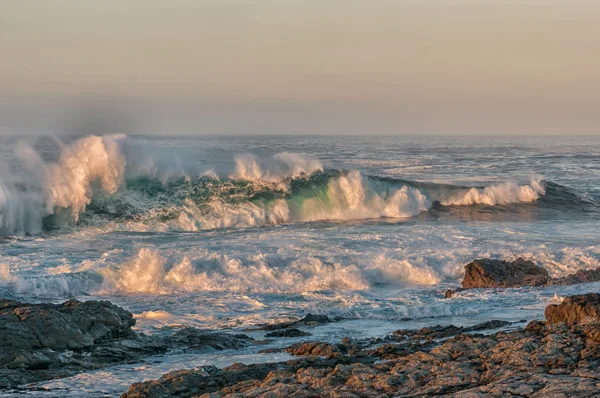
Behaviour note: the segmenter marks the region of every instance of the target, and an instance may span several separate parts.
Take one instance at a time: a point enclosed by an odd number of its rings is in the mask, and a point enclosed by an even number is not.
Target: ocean
[[[341,317],[345,320],[315,329],[313,338],[333,341],[342,337],[382,336],[394,330],[440,324],[469,325],[492,319],[518,321],[542,318],[545,306],[569,294],[598,291],[600,283],[540,288],[466,291],[446,300],[445,289],[459,287],[467,262],[484,257],[513,260],[521,256],[547,268],[553,278],[600,266],[600,137],[450,137],[294,136],[147,137],[110,135],[66,138],[40,137],[0,137],[0,297],[30,302],[103,299],[134,312],[139,330],[149,334],[167,333],[183,325],[216,330],[241,330],[265,323],[279,322],[315,313]],[[31,394],[119,393],[133,382],[158,377],[166,371],[212,363],[223,366],[236,362],[282,360],[286,354],[256,354],[257,348],[241,352],[204,355],[170,354],[154,360],[153,365],[127,365],[39,384]]]

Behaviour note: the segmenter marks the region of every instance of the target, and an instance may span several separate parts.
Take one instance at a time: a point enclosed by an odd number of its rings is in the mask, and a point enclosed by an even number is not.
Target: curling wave
[[[36,234],[43,231],[90,225],[142,230],[174,230],[193,231],[207,229],[251,226],[322,220],[351,220],[412,217],[437,206],[447,207],[466,206],[507,206],[517,204],[529,204],[539,201],[548,206],[579,205],[598,206],[595,201],[552,182],[535,180],[523,185],[510,182],[480,187],[466,187],[443,184],[427,183],[364,175],[356,171],[325,169],[319,160],[304,154],[280,153],[268,158],[259,158],[248,153],[235,158],[235,170],[225,174],[212,171],[191,169],[176,157],[151,152],[138,142],[124,136],[90,136],[63,147],[56,162],[46,162],[31,148],[23,146],[19,151],[20,166],[16,175],[0,176],[0,235]]]

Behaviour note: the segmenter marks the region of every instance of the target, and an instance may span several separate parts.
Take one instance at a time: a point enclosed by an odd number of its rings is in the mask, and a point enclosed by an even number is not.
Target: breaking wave
[[[236,157],[234,170],[227,173],[213,170],[197,170],[171,154],[152,152],[140,142],[124,136],[88,136],[63,147],[59,156],[54,162],[44,161],[31,147],[21,146],[18,151],[18,162],[0,176],[0,235],[36,234],[45,231],[65,229],[82,226],[111,226],[118,229],[193,231],[207,229],[251,226],[323,220],[353,220],[387,218],[408,218],[427,211],[433,207],[492,206],[497,207],[538,202],[549,206],[588,205],[598,206],[596,202],[552,182],[535,180],[523,185],[510,182],[480,187],[469,187],[419,182],[365,175],[355,171],[326,169],[318,159],[303,154],[281,153],[264,159],[247,153]]]

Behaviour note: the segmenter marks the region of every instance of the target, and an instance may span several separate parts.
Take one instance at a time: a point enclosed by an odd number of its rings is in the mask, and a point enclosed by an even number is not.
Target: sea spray
[[[469,187],[419,182],[365,175],[357,171],[324,169],[322,162],[312,156],[287,152],[265,157],[248,154],[236,155],[233,171],[220,170],[209,165],[201,169],[165,149],[150,148],[143,141],[119,135],[85,137],[63,146],[60,154],[55,162],[45,161],[28,146],[20,146],[19,153],[21,175],[0,178],[0,235],[36,234],[43,231],[90,226],[113,229],[159,231],[192,231],[220,228],[247,227],[311,221],[392,218],[408,218],[429,210],[436,203],[442,206],[504,206],[512,204],[533,202],[546,195],[547,183],[536,179],[524,185],[509,182],[480,187]]]

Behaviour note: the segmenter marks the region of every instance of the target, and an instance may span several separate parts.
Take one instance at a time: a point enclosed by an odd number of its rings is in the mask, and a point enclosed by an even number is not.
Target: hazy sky
[[[91,130],[129,130],[139,132],[237,133],[468,134],[600,134],[600,0],[265,0],[232,1],[228,0],[0,0],[0,130],[15,132],[38,130]]]

